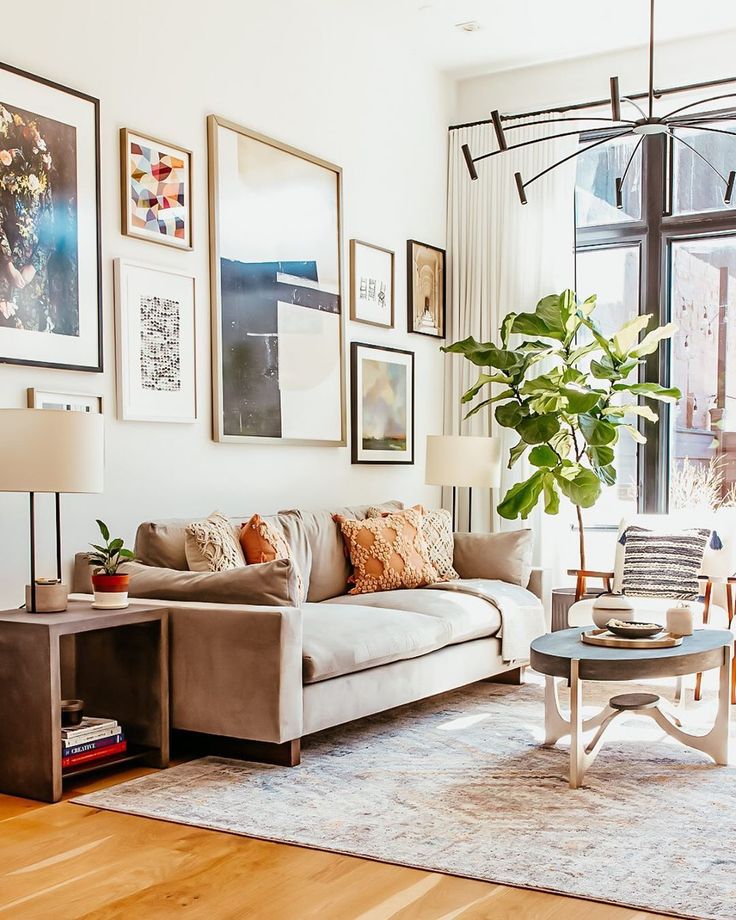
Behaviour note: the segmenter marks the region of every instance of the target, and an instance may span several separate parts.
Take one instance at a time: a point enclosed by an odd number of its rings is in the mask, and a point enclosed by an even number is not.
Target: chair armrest
[[[568,569],[566,574],[573,576],[588,578],[589,577],[595,577],[604,579],[606,578],[610,579],[614,578],[615,573],[612,571],[602,571],[582,569]]]

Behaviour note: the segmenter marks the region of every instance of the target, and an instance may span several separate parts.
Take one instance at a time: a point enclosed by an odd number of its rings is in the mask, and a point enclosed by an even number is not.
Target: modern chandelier
[[[736,180],[736,170],[731,170],[727,178],[698,150],[672,129],[691,129],[736,137],[736,132],[712,126],[713,122],[733,119],[732,115],[696,112],[684,115],[687,110],[718,100],[736,98],[736,93],[719,94],[681,106],[662,117],[654,116],[654,0],[650,0],[648,109],[647,113],[631,98],[620,95],[618,77],[610,77],[610,95],[611,117],[568,117],[552,118],[544,123],[603,122],[611,125],[605,136],[561,159],[525,181],[518,171],[514,176],[521,205],[527,204],[526,189],[533,183],[556,168],[593,148],[617,139],[632,136],[638,139],[621,175],[615,179],[615,199],[617,208],[623,209],[623,189],[631,164],[645,137],[652,135],[666,135],[689,149],[717,175],[724,187],[724,203],[730,205]],[[509,143],[506,132],[538,123],[532,121],[511,125],[505,129],[498,109],[491,112],[491,119],[498,147],[494,151],[473,157],[467,144],[462,145],[462,151],[471,179],[478,179],[476,163],[515,149],[564,137],[579,136],[591,130],[588,126],[518,143]],[[625,101],[637,110],[641,117],[634,119],[621,118],[621,105]]]

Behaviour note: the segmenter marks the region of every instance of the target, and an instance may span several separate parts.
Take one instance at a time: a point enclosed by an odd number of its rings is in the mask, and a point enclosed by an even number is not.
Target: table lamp
[[[452,486],[452,512],[453,530],[456,526],[456,492],[458,487],[468,487],[468,530],[472,527],[472,487],[497,488],[500,484],[501,464],[500,460],[501,446],[499,439],[489,437],[450,435],[428,435],[427,440],[426,467],[425,483],[429,485]]]
[[[0,492],[28,492],[30,496],[30,606],[25,605],[30,612],[37,612],[35,508],[35,492],[55,493],[57,578],[61,584],[62,573],[60,493],[93,493],[103,491],[104,443],[104,420],[101,414],[75,411],[28,409],[0,409]],[[65,598],[63,607],[55,606],[55,610],[67,608]]]

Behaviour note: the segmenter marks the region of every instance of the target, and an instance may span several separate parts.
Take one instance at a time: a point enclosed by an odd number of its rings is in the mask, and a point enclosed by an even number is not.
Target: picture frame
[[[414,353],[407,350],[360,342],[351,342],[351,463],[356,464],[390,464],[413,465],[415,452],[414,437],[414,396],[415,386]]]
[[[47,367],[100,373],[103,369],[100,200],[100,103],[96,97],[0,62],[0,160],[6,182],[12,180],[0,202],[0,363]]]
[[[446,338],[446,275],[445,270],[446,250],[414,240],[407,240],[407,331],[442,339]]]
[[[195,278],[189,273],[130,260],[118,259],[114,261],[118,411],[120,420],[150,421],[168,423],[193,423],[197,419]]]
[[[120,131],[121,227],[121,234],[185,250],[193,250],[192,212],[192,182],[193,154],[190,149],[123,126]]]
[[[345,447],[346,437],[343,283],[342,262],[342,169],[337,165],[215,115],[208,116],[213,399],[213,438],[218,442]]]
[[[389,249],[357,239],[350,239],[350,321],[391,329],[395,326],[395,252]]]
[[[103,397],[98,394],[51,390],[41,388],[27,387],[27,404],[28,408],[49,410],[78,411],[103,414]]]

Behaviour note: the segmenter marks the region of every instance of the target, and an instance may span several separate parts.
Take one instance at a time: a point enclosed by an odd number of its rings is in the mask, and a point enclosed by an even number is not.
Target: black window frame
[[[639,277],[639,313],[654,313],[660,325],[669,322],[671,314],[672,242],[736,235],[736,202],[730,209],[681,215],[672,215],[674,170],[672,137],[661,134],[644,135],[637,156],[641,156],[641,217],[614,224],[586,227],[576,227],[576,252],[638,244],[640,248]],[[637,483],[638,509],[640,513],[667,513],[669,504],[670,470],[670,450],[672,438],[672,416],[669,404],[660,404],[658,424],[639,418],[639,428],[648,440],[637,450]],[[669,387],[671,374],[669,342],[664,342],[640,369],[640,381],[658,381]],[[581,144],[605,136],[606,131],[592,131],[580,136]],[[715,116],[732,115],[736,121],[736,109],[710,113]],[[736,168],[736,137],[734,137],[734,159]],[[701,117],[698,123],[707,123]]]

